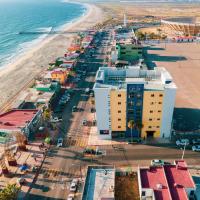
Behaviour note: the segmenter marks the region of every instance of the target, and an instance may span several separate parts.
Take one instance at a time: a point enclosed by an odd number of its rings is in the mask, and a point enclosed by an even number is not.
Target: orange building
[[[53,70],[55,71],[51,72],[51,78],[52,80],[56,80],[57,81],[61,83],[59,84],[64,84],[66,79],[68,75],[68,74],[67,70],[60,69],[56,69],[58,70]]]

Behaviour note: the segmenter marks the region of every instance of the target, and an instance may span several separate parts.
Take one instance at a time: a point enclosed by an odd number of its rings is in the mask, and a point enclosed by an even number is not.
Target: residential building
[[[51,83],[44,84],[41,82],[37,82],[35,87],[37,91],[46,92],[52,92],[59,93],[61,89],[60,83],[56,81],[52,81]]]
[[[138,171],[138,177],[140,196],[141,200],[145,200],[149,199],[156,200],[187,200],[191,199],[194,195],[196,188],[196,187],[192,178],[189,172],[186,164],[184,160],[179,160],[174,162],[174,164],[170,164],[162,166],[150,166],[150,168],[139,168]]]
[[[40,124],[41,116],[41,110],[37,110],[35,109],[31,110],[21,109],[13,109],[0,115],[0,132],[7,133],[17,132],[21,132],[25,134],[28,137],[33,133],[36,131]]]
[[[96,82],[94,86],[96,114],[98,133],[104,138],[110,139],[113,137],[139,137],[156,137],[169,138],[171,133],[171,129],[172,117],[174,108],[176,91],[176,86],[173,81],[172,78],[165,68],[156,68],[153,70],[149,70],[145,68],[141,68],[140,66],[133,66],[121,69],[115,68],[100,67],[96,75]],[[129,121],[134,120],[135,125],[131,132],[131,130],[128,126]],[[143,125],[142,129],[138,128]]]
[[[67,70],[62,68],[60,68],[53,70],[51,73],[51,79],[55,81],[58,81],[61,85],[65,83],[68,73],[68,71]]]
[[[87,174],[84,187],[82,198],[82,200],[95,200],[99,199],[104,200],[114,200],[115,179],[115,168],[114,168],[111,166],[88,166]]]

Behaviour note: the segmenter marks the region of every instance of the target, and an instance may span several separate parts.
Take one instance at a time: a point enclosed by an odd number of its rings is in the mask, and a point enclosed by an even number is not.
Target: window
[[[151,97],[154,97],[154,94],[151,94]]]
[[[133,106],[134,105],[132,101],[130,102],[128,102],[128,106]]]
[[[121,110],[118,110],[118,113],[121,113]]]
[[[150,105],[153,105],[154,103],[155,102],[151,102]]]
[[[153,113],[153,110],[150,110],[150,113]]]
[[[160,121],[160,118],[157,118],[158,121]]]
[[[155,127],[160,128],[160,126],[157,126]]]
[[[163,97],[163,94],[159,94],[159,97]]]
[[[158,110],[159,114],[161,111],[162,110]]]
[[[148,126],[148,128],[152,128],[152,126]]]
[[[137,102],[136,105],[137,106],[141,106],[142,103],[141,102]]]
[[[162,102],[159,102],[159,104],[162,104]]]
[[[121,105],[121,102],[118,102],[118,105]]]
[[[118,121],[121,121],[121,118],[118,118]]]
[[[144,191],[142,191],[142,196],[146,196],[146,192]]]
[[[121,94],[118,94],[118,97],[121,97]]]
[[[118,126],[118,128],[121,128],[121,126]]]
[[[149,121],[152,121],[152,118],[149,118]]]

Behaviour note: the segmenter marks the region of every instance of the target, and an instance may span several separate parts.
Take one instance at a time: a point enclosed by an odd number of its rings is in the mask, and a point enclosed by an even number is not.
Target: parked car
[[[67,200],[74,200],[75,196],[75,195],[76,194],[72,193],[68,195]]]
[[[163,166],[165,163],[163,160],[155,159],[151,161],[151,165],[154,166]]]
[[[92,124],[94,126],[96,126],[97,122],[95,119],[93,119]]]
[[[77,106],[73,106],[72,108],[72,112],[77,112],[78,110]]]
[[[78,187],[78,179],[73,179],[70,186],[70,191],[72,192],[76,192]]]
[[[63,145],[63,138],[58,138],[57,145],[57,147],[62,147]]]
[[[92,108],[90,109],[91,113],[92,113],[96,112],[95,108]]]
[[[176,145],[179,146],[189,145],[189,140],[187,139],[181,139],[176,141]]]
[[[130,139],[127,143],[128,144],[132,144],[141,143],[142,141],[142,139],[140,138],[134,138]]]
[[[196,145],[198,146],[192,146],[192,151],[200,151],[200,145]]]
[[[82,124],[83,126],[87,126],[87,122],[88,123],[86,119],[83,119]]]
[[[51,119],[50,122],[54,123],[59,122],[63,121],[62,120],[62,118],[55,117]]]
[[[192,142],[192,144],[196,145],[194,144],[200,144],[200,139],[193,139]]]
[[[83,150],[83,154],[87,154],[96,155],[105,155],[106,153],[106,151],[103,151],[97,148],[96,150],[91,148],[87,148]]]

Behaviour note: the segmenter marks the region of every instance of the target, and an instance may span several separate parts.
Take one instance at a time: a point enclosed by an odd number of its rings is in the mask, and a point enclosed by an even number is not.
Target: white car
[[[198,146],[192,146],[192,151],[200,151],[200,145],[196,145]]]
[[[193,139],[192,142],[192,144],[196,145],[194,144],[200,144],[200,139]]]
[[[75,195],[72,193],[68,195],[67,200],[74,200]]]
[[[189,140],[187,139],[181,139],[176,141],[176,145],[179,146],[189,145]]]
[[[73,179],[70,186],[70,191],[72,192],[76,192],[78,187],[78,179]]]
[[[63,120],[61,119],[60,119],[57,117],[53,118],[51,121],[52,123],[61,122]]]
[[[57,147],[62,147],[63,145],[63,138],[58,138]]]

